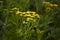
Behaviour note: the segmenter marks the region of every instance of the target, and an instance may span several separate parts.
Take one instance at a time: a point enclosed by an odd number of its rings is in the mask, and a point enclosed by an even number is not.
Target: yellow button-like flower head
[[[16,14],[19,14],[20,12],[21,11],[17,11]]]
[[[19,8],[15,8],[17,7],[13,8],[11,9],[13,10],[19,10]]]
[[[48,5],[51,3],[49,2],[43,2],[43,4]]]

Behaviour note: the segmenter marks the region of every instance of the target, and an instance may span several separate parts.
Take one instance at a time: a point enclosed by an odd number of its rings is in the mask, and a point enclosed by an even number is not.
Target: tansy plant
[[[10,29],[8,28],[9,31],[5,32],[8,34],[6,35],[11,35],[9,32],[14,33],[12,32],[17,33],[15,35],[19,36],[18,37],[18,40],[42,40],[41,39],[42,36],[46,30],[40,30],[40,27],[44,27],[44,29],[48,28],[48,24],[51,20],[52,19],[51,14],[52,12],[53,14],[53,8],[55,8],[59,5],[55,4],[53,4],[49,2],[44,2],[42,3],[43,7],[45,7],[44,11],[45,12],[41,13],[45,15],[41,15],[34,11],[21,11],[19,8],[15,7],[10,10],[8,10],[6,11],[5,9],[6,13],[5,16],[6,14],[6,19],[8,22],[7,22],[9,27],[12,29]],[[12,38],[9,39],[13,40],[13,38],[14,36],[15,38],[14,34],[13,37]],[[7,37],[9,38],[11,36]],[[9,20],[7,20],[7,19],[8,19]],[[13,27],[15,28],[12,28]],[[11,31],[12,30],[14,31]],[[34,38],[35,39],[33,39],[33,38]]]
[[[18,11],[15,13],[21,16],[19,17],[25,17],[23,18],[22,19],[26,18],[25,19],[23,22],[23,23],[28,22],[30,21],[35,22],[39,19],[40,19],[40,16],[35,12],[28,11],[26,12],[22,12]]]
[[[53,4],[49,2],[44,1],[43,4],[50,7],[57,7],[58,5],[57,4]]]
[[[57,4],[53,4],[50,2],[43,1],[42,5],[43,4],[45,8],[46,13],[47,12],[49,12],[54,11],[52,10],[58,7],[58,5]]]
[[[42,4],[44,8],[45,16],[50,16],[55,13],[53,12],[58,8],[58,4],[54,4],[50,2],[44,1],[43,0]]]
[[[15,11],[16,17],[18,16],[18,17],[20,21],[18,22],[20,25],[19,25],[19,29],[16,30],[17,31],[17,33],[21,37],[21,36],[24,36],[22,37],[22,40],[28,40],[34,38],[32,36],[34,35],[31,35],[37,33],[37,36],[43,33],[44,31],[40,31],[40,29],[38,29],[38,24],[41,17],[42,16],[35,12],[34,11],[26,11],[26,12],[22,12],[18,10],[18,8],[12,8],[12,11],[9,12]],[[36,30],[34,30],[34,27],[37,28]],[[29,39],[27,39],[28,37]],[[35,31],[37,31],[35,32]],[[17,25],[18,26],[18,25]],[[31,37],[32,37],[32,38]]]
[[[49,32],[50,32],[50,29],[53,24],[52,23],[54,23],[55,24],[53,20],[54,18],[53,17],[54,17],[54,14],[56,16],[55,14],[59,12],[56,11],[57,7],[59,6],[57,4],[55,4],[55,2],[54,3],[48,2],[44,0],[3,0],[3,1],[0,1],[0,4],[1,6],[0,7],[1,10],[0,11],[1,14],[3,14],[3,15],[0,15],[0,17],[2,19],[3,22],[1,22],[2,25],[1,25],[2,33],[3,34],[2,37],[4,38],[2,40],[41,40],[41,39],[45,39],[41,37],[44,36],[44,34],[46,34],[47,33],[48,35],[50,35],[47,31],[48,31],[48,28],[49,28]],[[60,16],[55,17],[56,18]],[[48,38],[51,36],[47,37]],[[45,36],[46,37],[46,35]],[[30,11],[29,11],[30,10]],[[4,15],[4,16],[3,15]],[[1,21],[1,20],[0,21]],[[52,25],[51,24],[52,24]],[[59,26],[59,25],[58,25]],[[52,31],[53,32],[53,31]],[[46,39],[46,38],[45,38]],[[49,40],[49,39],[48,39]]]
[[[7,28],[9,31],[6,32],[8,36],[9,35],[9,37],[8,38],[10,39],[13,40],[13,37],[16,37],[18,40],[33,40],[33,38],[35,38],[37,40],[38,34],[40,36],[40,34],[42,34],[44,31],[42,31],[38,28],[39,27],[38,23],[39,23],[39,21],[41,17],[41,15],[39,15],[39,14],[33,11],[26,11],[25,12],[24,11],[22,12],[22,11],[19,11],[19,8],[17,8],[16,7],[11,9],[11,10],[9,10],[7,9],[9,13],[8,14],[5,14],[7,17],[6,17],[6,20],[8,19],[8,24],[7,25],[8,25],[8,27],[10,27],[10,28]],[[16,36],[13,36],[13,37],[11,36],[12,38],[9,38],[10,37],[11,33],[14,33],[14,35],[17,35],[17,37]],[[36,38],[35,38],[35,35],[36,35]],[[34,28],[36,28],[36,30]],[[11,32],[9,33],[9,32]],[[9,25],[8,24],[9,24]],[[11,28],[11,29],[10,29]]]
[[[43,34],[45,32],[45,30],[41,30],[39,29],[39,23],[42,15],[40,15],[37,13],[33,11],[26,11],[24,12],[24,11],[23,12],[19,10],[20,9],[15,7],[15,8],[12,8],[12,10],[10,12],[13,12],[15,16],[16,15],[16,19],[14,19],[18,21],[18,24],[16,24],[18,28],[19,27],[19,29],[16,30],[16,31],[19,37],[22,37],[22,38],[21,38],[22,40],[29,40],[30,39],[32,40],[32,38],[35,38],[31,36],[35,36],[33,34],[35,34],[37,38],[36,40],[40,40]],[[43,2],[43,4],[45,8],[44,10],[45,10],[44,22],[43,22],[44,27],[46,27],[47,29],[48,25],[47,25],[48,23],[51,20],[51,17],[50,16],[53,11],[53,7],[57,7],[58,5],[57,4],[53,4],[49,2]],[[35,30],[34,28],[36,28]],[[42,26],[40,25],[40,26]],[[22,36],[23,36],[23,37]],[[32,38],[31,38],[32,37]]]

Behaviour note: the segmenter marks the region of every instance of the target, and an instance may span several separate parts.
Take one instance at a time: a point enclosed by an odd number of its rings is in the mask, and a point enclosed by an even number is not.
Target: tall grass
[[[51,25],[50,24],[54,22],[53,18],[54,19],[54,16],[56,14],[55,12],[57,12],[58,9],[59,8],[59,5],[51,2],[49,2],[44,0],[39,0],[37,1],[37,0],[15,0],[15,1],[14,0],[6,0],[6,2],[5,1],[0,1],[1,4],[0,4],[1,6],[0,6],[0,12],[3,14],[3,16],[1,16],[2,19],[1,20],[2,20],[2,23],[1,26],[3,27],[1,28],[2,40],[48,40],[51,34],[50,32],[52,31],[50,29],[51,28]],[[46,36],[49,35],[49,37]],[[6,3],[4,4],[4,3]],[[2,17],[3,17],[3,18]],[[50,31],[49,30],[50,30]],[[49,34],[48,34],[49,33]],[[47,34],[47,35],[46,34]],[[45,38],[46,37],[46,38]]]

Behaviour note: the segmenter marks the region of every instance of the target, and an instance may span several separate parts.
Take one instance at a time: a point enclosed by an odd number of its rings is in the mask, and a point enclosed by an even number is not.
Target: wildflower
[[[16,14],[19,14],[21,12],[17,11]]]
[[[25,21],[23,21],[23,24],[25,24]]]
[[[45,6],[53,7],[53,6],[57,7],[59,5],[55,4],[51,4],[50,2],[43,2],[43,4],[47,5]]]
[[[30,11],[25,12],[28,13],[30,13]]]
[[[30,16],[32,18],[35,16]]]
[[[21,14],[25,15],[27,13],[24,12]]]
[[[19,10],[19,8],[15,8],[17,7],[13,8],[11,9],[13,10]]]
[[[35,16],[39,18],[40,18],[40,17],[37,13]]]
[[[24,24],[27,22],[23,21],[23,25]]]
[[[36,20],[33,20],[33,22],[36,22]]]
[[[26,11],[28,12],[23,12],[17,11],[16,14],[20,14],[19,15],[24,17],[25,19],[26,17],[26,21],[31,21],[36,22],[36,17],[39,18],[41,17],[37,14],[35,13],[37,12]],[[23,21],[23,24],[27,24],[28,22]]]
[[[27,24],[29,22],[23,21],[23,24]]]
[[[49,5],[51,3],[49,2],[43,2],[43,4]]]
[[[27,18],[27,21],[31,20],[29,19],[31,18]]]
[[[28,22],[24,23],[27,24],[28,24]]]
[[[31,14],[34,16],[36,13]]]
[[[21,16],[23,16],[22,12],[20,15]]]
[[[45,11],[47,12],[51,11],[51,8],[49,7],[47,7]]]
[[[27,21],[33,20],[33,18],[27,18]]]
[[[57,7],[58,5],[57,4],[53,4],[53,6]]]
[[[22,12],[18,11],[17,10],[16,14],[22,14]]]
[[[48,6],[53,7],[53,4],[49,4]]]
[[[32,15],[28,14],[30,15],[26,14],[23,16],[27,16],[30,17]]]
[[[54,5],[49,2],[43,2],[43,4],[47,5],[45,6],[54,7],[52,6]]]

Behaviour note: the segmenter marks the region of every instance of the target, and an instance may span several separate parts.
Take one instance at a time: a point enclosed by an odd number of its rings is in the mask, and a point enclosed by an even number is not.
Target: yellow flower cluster
[[[40,17],[36,12],[29,11],[25,12],[16,11],[18,12],[15,13],[23,17],[26,17],[26,20],[27,22],[24,21],[23,20],[23,24],[27,24],[28,20],[29,21],[34,21],[35,22],[37,18],[41,18]]]
[[[45,6],[53,7],[57,7],[58,5],[57,4],[53,4],[49,2],[43,2],[43,4],[47,5]]]
[[[35,17],[40,18],[38,14],[36,12],[26,11],[28,12],[23,12],[17,11],[16,14],[20,14],[20,16],[31,17]]]
[[[49,2],[44,2],[46,1],[43,2],[44,6],[46,6],[45,12],[46,10],[46,12],[50,12],[54,9],[51,8],[54,8],[58,6],[57,4],[53,4]]]

